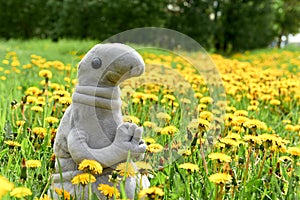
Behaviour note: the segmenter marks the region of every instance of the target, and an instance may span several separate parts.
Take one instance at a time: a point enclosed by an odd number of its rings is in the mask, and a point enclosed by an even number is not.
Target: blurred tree
[[[216,33],[215,38],[216,36],[215,44],[217,49],[226,52],[231,51],[235,51],[251,49],[265,47],[269,45],[274,38],[275,34],[273,30],[274,13],[273,11],[272,4],[273,0],[231,0],[223,1],[218,1],[220,13],[218,29],[221,30]]]
[[[289,34],[294,34],[299,33],[300,29],[300,1],[298,0],[275,0],[274,7],[276,14],[275,23],[274,27],[277,34],[277,46],[280,47],[282,40],[283,36],[286,36],[287,39]]]
[[[213,20],[209,17],[212,12],[213,1],[188,0],[184,1],[180,0],[170,0],[167,6],[168,11],[167,18],[165,25],[168,28],[176,30],[181,32],[191,37],[200,43],[204,47],[208,49],[212,48],[212,42],[213,36],[216,30],[216,25],[215,27]]]

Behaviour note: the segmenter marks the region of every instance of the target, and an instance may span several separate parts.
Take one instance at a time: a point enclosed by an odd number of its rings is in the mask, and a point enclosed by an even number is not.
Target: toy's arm
[[[118,163],[127,159],[128,153],[130,151],[131,158],[137,157],[144,153],[146,149],[146,145],[140,141],[142,141],[141,139],[143,130],[140,126],[138,129],[137,125],[129,123],[124,123],[119,125],[117,129],[115,138],[113,143],[106,147],[99,149],[93,149],[88,146],[87,141],[86,135],[81,133],[82,130],[75,129],[69,134],[68,139],[68,148],[71,155],[73,159],[76,163],[80,163],[83,159],[89,159],[98,161],[104,168],[112,166]]]

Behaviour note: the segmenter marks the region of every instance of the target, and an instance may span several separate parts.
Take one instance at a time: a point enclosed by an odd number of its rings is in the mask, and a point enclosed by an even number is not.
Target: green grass
[[[300,155],[293,155],[288,151],[290,147],[299,147],[300,104],[298,94],[300,87],[299,73],[300,69],[299,54],[300,49],[296,47],[289,47],[282,50],[264,49],[233,56],[228,62],[223,58],[215,58],[220,63],[219,72],[225,77],[230,77],[225,86],[234,89],[238,89],[234,92],[227,91],[226,99],[228,104],[238,110],[246,110],[254,98],[259,104],[258,109],[253,111],[248,110],[247,120],[256,119],[265,123],[268,129],[250,128],[244,122],[234,126],[227,117],[233,115],[233,111],[226,110],[225,122],[217,119],[211,120],[207,117],[202,120],[211,121],[210,130],[199,125],[194,128],[190,128],[192,119],[198,118],[203,111],[207,111],[221,117],[216,110],[216,104],[207,103],[207,108],[200,112],[197,108],[201,101],[201,97],[191,96],[200,93],[204,97],[210,95],[204,82],[193,70],[187,71],[191,66],[183,60],[175,59],[173,55],[160,50],[146,48],[140,51],[143,57],[161,62],[158,68],[148,64],[149,69],[144,77],[145,85],[140,78],[134,80],[135,86],[129,82],[122,84],[122,89],[130,88],[131,94],[123,97],[123,115],[134,121],[134,116],[138,118],[137,125],[144,125],[144,135],[147,141],[151,138],[165,150],[160,152],[147,151],[144,160],[152,166],[153,170],[147,170],[151,185],[162,189],[164,193],[163,199],[295,199],[300,198],[299,177],[300,172],[299,161]],[[50,184],[50,179],[54,163],[51,159],[53,151],[51,145],[58,123],[52,125],[45,121],[51,115],[60,119],[68,105],[59,102],[52,99],[53,95],[59,89],[50,87],[56,83],[70,96],[75,85],[71,82],[76,78],[77,63],[80,61],[80,57],[98,42],[94,41],[60,40],[57,44],[47,40],[32,40],[28,41],[12,40],[9,41],[0,41],[0,61],[8,60],[10,64],[0,63],[0,124],[0,175],[5,177],[17,187],[27,187],[32,191],[32,195],[24,199],[39,198],[46,193]],[[65,68],[60,70],[53,65],[47,68],[53,75],[48,86],[40,82],[46,79],[38,75],[45,64],[36,65],[32,63],[32,55],[42,56],[36,60],[46,59],[44,63],[48,61],[59,61],[63,63]],[[35,96],[40,97],[45,104],[41,106],[44,112],[35,112],[30,109],[39,103],[22,103],[26,97],[26,91],[33,86],[38,88],[41,92]],[[252,143],[246,140],[245,135],[275,134],[281,139],[259,139],[262,143]],[[219,184],[213,183],[208,177],[220,171],[231,176],[231,181]],[[224,162],[213,160],[207,156],[213,152],[222,152],[230,157],[230,162]],[[41,167],[33,168],[21,166],[24,160],[37,160],[41,161]],[[173,135],[163,135],[159,128],[165,128],[169,126],[175,126],[179,130]],[[228,137],[232,133],[237,133],[240,137],[235,136],[234,140],[239,143],[236,147],[232,144],[227,144],[222,138]],[[35,127],[44,127],[46,132],[45,136],[41,137],[33,133]],[[249,97],[251,89],[255,86],[260,87],[258,97]],[[193,172],[183,168],[185,163],[191,163],[199,168]],[[277,91],[281,92],[270,99],[263,99],[263,94],[270,94]],[[3,142],[10,140],[20,143],[20,147],[13,147]],[[170,115],[170,119],[161,119],[156,115],[160,112]],[[214,140],[214,145],[208,145],[209,135],[218,135]],[[143,100],[135,97],[132,91],[138,91],[143,93]],[[145,93],[151,93],[157,97],[157,101],[146,98]],[[13,59],[17,59],[21,65],[15,67],[11,66]],[[245,63],[234,61],[233,58],[249,62],[250,66],[244,67]],[[151,121],[157,128],[145,126],[145,121]],[[278,106],[271,104],[271,99],[281,100]],[[293,130],[288,129],[284,120],[289,120]],[[8,193],[2,199],[17,199]],[[174,100],[166,100],[166,94],[174,95]],[[288,156],[289,160],[278,162],[281,156]],[[16,124],[18,120],[24,120],[25,124],[19,127]],[[272,69],[271,73],[264,75],[265,71],[260,69]],[[10,51],[16,52],[15,56],[6,57]],[[184,98],[189,99],[192,103],[181,103]],[[249,80],[249,74],[254,72],[253,78]],[[288,84],[286,93],[284,89],[283,84]],[[31,68],[22,67],[28,64],[32,64]],[[15,99],[17,103],[16,107],[11,104]],[[283,71],[284,75],[277,75],[278,71]],[[181,155],[184,150],[189,150],[187,154]],[[274,91],[269,92],[267,88],[273,88]],[[197,54],[192,54],[193,58],[197,58]],[[53,94],[46,94],[45,90],[49,91]],[[0,178],[0,196],[2,182]],[[254,86],[249,85],[253,79]],[[185,78],[180,79],[178,74]],[[286,152],[280,150],[281,146]],[[164,65],[172,66],[163,68]],[[9,70],[9,75],[4,71]],[[7,80],[1,80],[3,76]],[[176,83],[181,86],[175,87]],[[201,145],[200,140],[205,142]],[[218,105],[219,110],[223,109]],[[161,198],[156,195],[156,199]],[[155,84],[150,85],[156,80]]]

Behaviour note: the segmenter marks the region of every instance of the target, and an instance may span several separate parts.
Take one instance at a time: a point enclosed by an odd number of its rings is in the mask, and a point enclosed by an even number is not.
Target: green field
[[[139,172],[149,177],[151,187],[137,192],[136,199],[143,196],[147,199],[300,199],[300,75],[300,47],[289,47],[284,49],[266,49],[236,54],[226,58],[216,54],[210,55],[218,70],[223,82],[218,84],[207,85],[203,76],[186,60],[171,53],[145,49],[140,52],[146,63],[146,71],[143,77],[126,81],[121,85],[124,121],[131,121],[144,127],[144,138],[148,146],[143,162],[138,162]],[[85,53],[98,42],[94,41],[83,41],[61,40],[57,43],[53,43],[49,40],[33,40],[25,41],[0,41],[0,164],[0,199],[48,199],[47,190],[51,183],[51,175],[54,170],[54,159],[52,146],[59,122],[65,110],[71,104],[71,94],[76,85],[77,64]],[[185,54],[185,56],[197,61],[202,53]],[[216,99],[211,90],[224,87],[224,92],[220,92]],[[120,190],[121,198],[125,199],[124,193]]]

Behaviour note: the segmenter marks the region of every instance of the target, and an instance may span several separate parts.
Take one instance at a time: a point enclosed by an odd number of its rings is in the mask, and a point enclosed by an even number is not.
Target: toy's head
[[[78,72],[78,84],[81,86],[89,86],[106,87],[110,87],[118,85],[123,81],[130,78],[140,76],[144,72],[145,68],[145,64],[141,56],[132,48],[126,45],[118,43],[112,43],[108,44],[98,44],[93,47],[84,57],[79,63]]]

